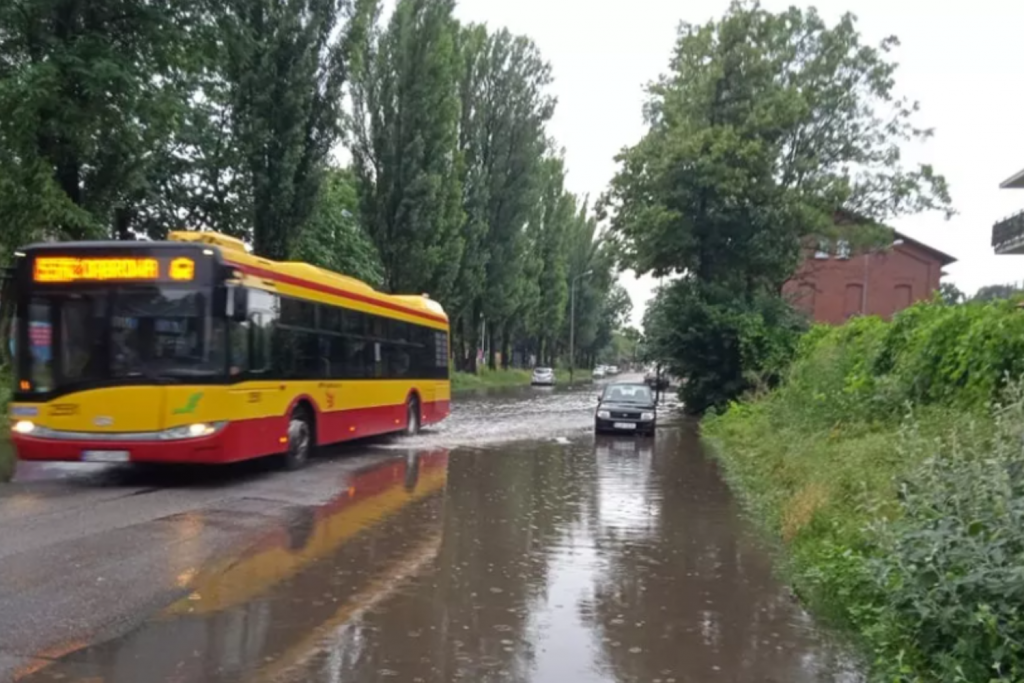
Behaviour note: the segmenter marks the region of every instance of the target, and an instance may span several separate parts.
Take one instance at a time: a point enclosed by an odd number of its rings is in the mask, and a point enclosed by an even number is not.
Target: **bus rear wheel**
[[[287,450],[284,456],[284,467],[289,470],[297,470],[305,466],[309,459],[313,446],[313,433],[312,422],[305,410],[297,407],[289,420]]]
[[[416,397],[411,397],[407,404],[407,414],[406,435],[410,436],[414,436],[419,433],[420,427],[420,417],[419,402]]]

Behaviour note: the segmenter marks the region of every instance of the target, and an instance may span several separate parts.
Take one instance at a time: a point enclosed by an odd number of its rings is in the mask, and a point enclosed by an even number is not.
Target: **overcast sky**
[[[1024,207],[1024,190],[998,190],[999,183],[1024,167],[1024,53],[1020,52],[1024,26],[1024,3],[1019,0],[981,0],[940,3],[906,0],[823,0],[813,4],[830,24],[846,10],[858,15],[861,32],[872,44],[892,33],[903,43],[895,55],[901,66],[896,77],[900,92],[923,105],[918,124],[935,128],[936,136],[920,149],[908,150],[910,158],[931,163],[948,178],[958,215],[948,222],[936,214],[901,219],[892,226],[957,258],[947,278],[969,294],[986,284],[1024,280],[1024,256],[995,256],[989,246],[992,223]],[[622,146],[634,144],[644,133],[641,111],[644,84],[665,71],[680,20],[701,23],[726,11],[728,0],[635,0],[608,4],[585,0],[461,0],[456,14],[464,21],[481,22],[531,36],[553,67],[558,108],[549,130],[566,150],[569,190],[597,197],[615,172],[614,156]],[[649,279],[622,278],[634,301],[634,321],[638,325],[653,285]],[[794,3],[764,0],[763,6],[778,11]]]

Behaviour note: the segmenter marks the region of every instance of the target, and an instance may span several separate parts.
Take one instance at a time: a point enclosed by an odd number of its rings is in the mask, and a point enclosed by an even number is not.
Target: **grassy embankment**
[[[731,406],[724,414],[707,418],[703,430],[751,513],[781,541],[785,569],[801,597],[820,615],[851,631],[868,657],[878,681],[1007,682],[1024,679],[1024,390],[1006,386],[1006,379],[1024,374],[1024,312],[1005,303],[959,306],[919,305],[901,314],[892,324],[865,318],[831,330],[817,328],[807,335],[785,385],[773,392]]]
[[[458,372],[452,372],[452,388],[454,392],[460,393],[504,387],[525,386],[530,384],[531,374],[530,370],[513,369],[492,371],[483,367],[477,374]],[[574,383],[578,384],[591,381],[591,370],[577,369],[574,372]],[[567,369],[556,369],[555,373],[557,385],[569,385],[569,374]]]

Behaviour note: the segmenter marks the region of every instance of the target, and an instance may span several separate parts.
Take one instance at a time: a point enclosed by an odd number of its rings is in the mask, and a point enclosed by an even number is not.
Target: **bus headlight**
[[[160,433],[160,438],[168,440],[173,440],[193,438],[197,438],[214,434],[222,430],[227,423],[223,421],[218,422],[206,423],[196,423],[167,429]]]
[[[29,434],[34,431],[35,425],[33,422],[25,420],[19,420],[13,425],[12,430],[17,433],[25,435]]]

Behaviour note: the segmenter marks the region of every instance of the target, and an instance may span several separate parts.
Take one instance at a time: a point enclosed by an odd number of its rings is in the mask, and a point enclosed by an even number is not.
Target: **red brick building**
[[[784,292],[792,296],[794,304],[808,312],[815,322],[839,324],[856,315],[876,315],[886,318],[918,301],[930,298],[939,286],[944,267],[956,261],[953,257],[898,232],[891,248],[861,252],[851,252],[849,245],[841,240],[833,242],[823,240],[816,250],[810,250],[800,271],[784,288]]]

